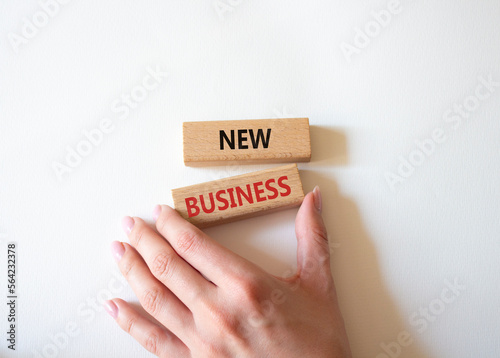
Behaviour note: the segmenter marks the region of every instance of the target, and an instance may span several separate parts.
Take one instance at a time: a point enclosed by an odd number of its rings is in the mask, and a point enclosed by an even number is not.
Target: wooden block
[[[172,190],[175,209],[186,219],[199,227],[206,227],[256,216],[300,205],[304,197],[302,185],[296,163],[274,168],[231,177]]]
[[[309,118],[290,118],[286,119],[241,120],[223,121],[183,122],[183,138],[184,162],[186,166],[221,165],[233,163],[280,163],[309,162],[311,157],[311,149],[309,125]]]

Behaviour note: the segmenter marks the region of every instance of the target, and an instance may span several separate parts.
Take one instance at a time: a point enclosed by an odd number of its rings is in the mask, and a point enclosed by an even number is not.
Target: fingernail
[[[160,214],[161,214],[162,208],[160,205],[156,205],[153,211],[153,220],[156,222]]]
[[[321,213],[322,211],[322,199],[321,192],[319,186],[316,186],[313,191],[314,200],[314,204],[317,210]]]
[[[128,216],[127,216],[122,219],[122,227],[124,231],[128,234],[131,232],[134,225],[135,224],[134,219]]]
[[[117,241],[113,241],[111,244],[111,250],[114,258],[116,262],[119,262],[121,259],[125,251],[125,247],[124,246],[121,242]]]
[[[108,300],[104,302],[104,307],[108,314],[115,319],[117,318],[118,314],[118,308],[116,304],[111,300]]]

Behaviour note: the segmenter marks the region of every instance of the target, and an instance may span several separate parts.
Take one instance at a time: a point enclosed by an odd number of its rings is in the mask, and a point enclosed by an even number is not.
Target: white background
[[[72,1],[59,7],[33,37],[15,45],[10,39],[22,36],[24,20],[45,22],[38,1],[3,0],[0,7],[0,294],[6,296],[6,242],[18,243],[18,332],[16,353],[6,349],[7,307],[0,298],[0,357],[81,357],[150,357],[94,301],[103,301],[112,289],[119,297],[136,301],[132,291],[114,278],[118,271],[108,249],[111,240],[126,240],[119,223],[123,215],[136,215],[149,219],[156,203],[172,204],[170,189],[271,166],[236,166],[213,168],[186,168],[182,161],[182,121],[290,117],[309,117],[312,128],[313,161],[299,165],[304,186],[309,191],[318,183],[324,195],[324,215],[331,238],[333,271],[354,357],[374,357],[385,352],[381,345],[396,341],[401,332],[408,331],[413,342],[394,357],[496,357],[500,356],[499,312],[500,203],[500,86],[463,118],[447,122],[442,117],[475,93],[481,77],[500,82],[500,2],[496,1],[403,1],[384,28],[374,25],[373,11],[388,9],[387,1],[305,1],[221,0],[231,7],[219,15],[212,1]],[[206,230],[217,240],[278,275],[295,266],[294,210],[288,211]],[[103,118],[109,118],[114,128],[91,153],[59,180],[53,168],[55,161],[65,165],[68,147],[75,149],[85,137],[83,132],[97,128]],[[113,110],[114,101],[138,88],[149,69],[158,67],[170,75],[126,116]],[[420,164],[391,190],[386,173],[398,174],[402,161],[411,158]],[[445,139],[422,158],[415,141],[428,140],[435,129],[443,129]],[[354,45],[355,36],[367,26],[372,37],[350,57],[341,48]],[[440,299],[447,282],[456,280],[464,287],[451,304]],[[421,308],[439,312],[422,322]],[[77,332],[67,339],[68,323]]]

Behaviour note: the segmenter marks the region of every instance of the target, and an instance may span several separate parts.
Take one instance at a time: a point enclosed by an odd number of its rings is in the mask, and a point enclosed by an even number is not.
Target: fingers
[[[201,296],[210,297],[215,287],[212,283],[208,282],[205,278],[178,255],[167,241],[146,224],[142,219],[126,217],[123,222],[131,243],[140,254],[155,277],[166,286],[192,311],[198,302]]]
[[[297,252],[298,273],[302,279],[308,280],[325,279],[331,279],[330,264],[330,257],[327,232],[321,215],[322,205],[322,197],[318,186],[312,192],[306,195],[297,215],[296,220]]]
[[[190,357],[190,351],[182,341],[169,331],[159,326],[143,316],[126,302],[120,299],[108,300],[105,307],[108,312],[117,322],[122,329],[129,334],[151,353],[160,357]]]
[[[173,209],[165,205],[155,208],[156,224],[157,230],[165,237],[179,255],[190,264],[218,286],[225,286],[233,284],[235,280],[241,280],[241,278],[261,270],[255,265],[229,250],[216,242],[196,227],[188,222],[183,218]]]
[[[128,244],[115,241],[112,244],[112,250],[121,272],[128,282],[144,308],[147,312],[172,331],[182,340],[188,337],[192,330],[193,324],[193,319],[192,314],[184,304],[166,287],[153,276],[148,267],[140,255]]]

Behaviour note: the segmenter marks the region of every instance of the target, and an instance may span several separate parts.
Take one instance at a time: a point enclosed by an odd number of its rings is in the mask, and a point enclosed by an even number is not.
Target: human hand
[[[200,230],[186,221],[173,209],[165,205],[156,207],[154,213],[158,233],[139,218],[124,217],[123,223],[131,244],[113,242],[112,251],[122,273],[128,281],[143,307],[156,321],[142,315],[125,301],[116,298],[106,302],[106,309],[122,328],[153,354],[166,357],[351,357],[350,348],[342,317],[338,305],[335,288],[330,269],[330,255],[326,231],[321,215],[321,195],[318,187],[306,196],[296,217],[297,255],[297,271],[293,276],[286,278],[276,277],[217,243]]]

